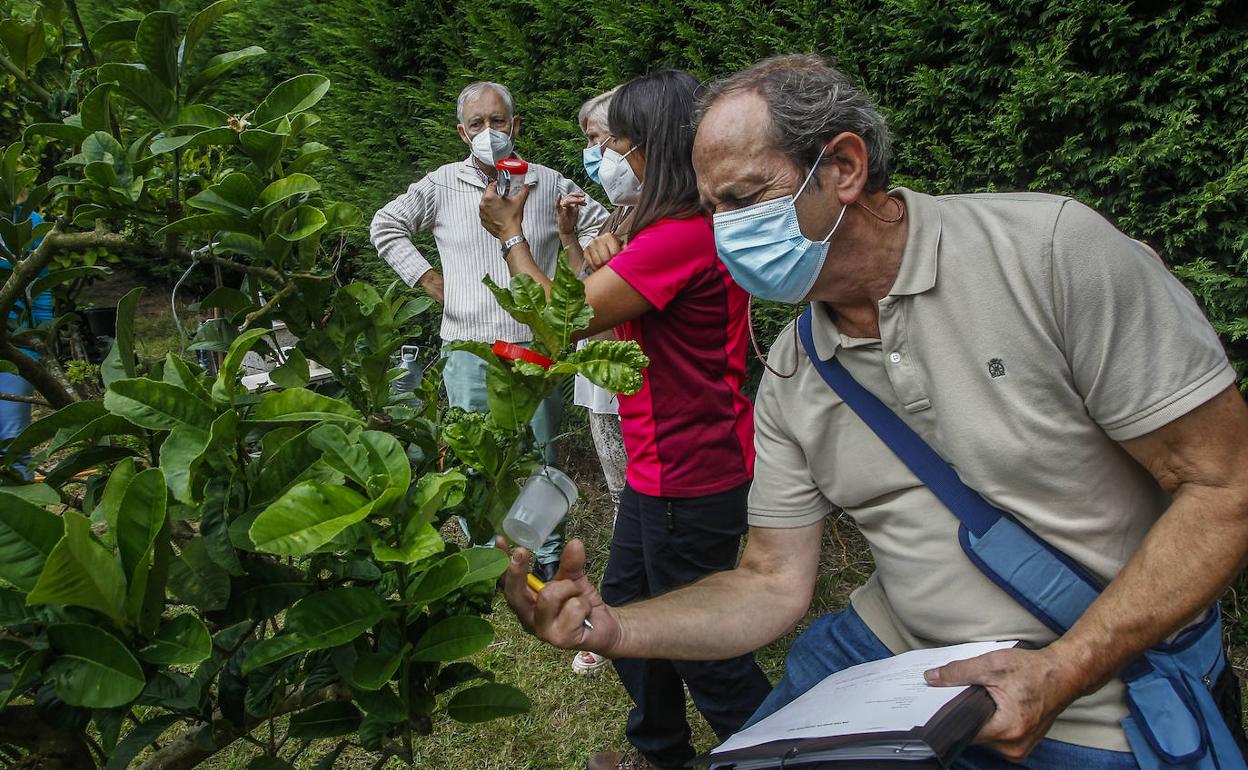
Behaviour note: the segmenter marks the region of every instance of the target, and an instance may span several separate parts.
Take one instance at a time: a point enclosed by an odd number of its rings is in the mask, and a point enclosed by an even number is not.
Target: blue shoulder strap
[[[1070,558],[1038,538],[1007,513],[991,504],[959,478],[953,468],[896,414],[856,380],[836,358],[821,360],[814,347],[811,308],[798,319],[799,335],[806,352],[821,377],[962,523],[960,537],[964,551],[979,569],[1059,635],[1069,628],[1096,598],[1101,588],[1099,582]]]

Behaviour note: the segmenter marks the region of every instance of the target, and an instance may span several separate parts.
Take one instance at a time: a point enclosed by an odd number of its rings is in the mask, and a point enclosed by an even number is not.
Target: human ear
[[[457,123],[456,128],[458,134],[462,141],[466,144],[471,145],[471,139],[469,138],[465,128],[462,123]]]
[[[519,115],[513,117],[511,134],[513,141],[517,138],[520,132],[521,124],[521,119]]]
[[[843,132],[830,139],[826,147],[824,164],[827,170],[835,169],[839,172],[833,184],[835,193],[842,204],[849,204],[859,199],[864,193],[868,177],[868,155],[865,143],[861,136],[850,132]]]
[[[629,153],[625,159],[628,163],[637,177],[638,181],[644,183],[646,163],[645,154],[643,148],[638,145]]]

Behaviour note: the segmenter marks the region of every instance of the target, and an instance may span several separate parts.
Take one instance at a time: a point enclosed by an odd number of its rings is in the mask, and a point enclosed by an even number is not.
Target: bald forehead
[[[507,104],[501,93],[492,88],[486,88],[464,100],[464,122],[469,123],[473,117],[489,117],[497,115],[509,116]]]
[[[773,146],[770,134],[771,123],[767,104],[763,97],[754,92],[743,92],[722,97],[707,110],[698,128],[693,149],[693,159],[698,179],[699,190],[704,202],[712,206],[725,199],[739,197],[792,172],[793,166],[785,154]]]

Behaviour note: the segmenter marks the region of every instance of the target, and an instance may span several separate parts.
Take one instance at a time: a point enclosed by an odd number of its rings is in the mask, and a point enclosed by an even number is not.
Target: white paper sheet
[[[735,734],[714,750],[712,754],[745,748],[773,741],[910,730],[925,724],[943,707],[967,688],[963,687],[930,687],[923,678],[924,671],[952,662],[1016,646],[1016,641],[1002,642],[980,642],[908,652],[897,656],[848,668],[830,676],[780,710],[750,727]]]

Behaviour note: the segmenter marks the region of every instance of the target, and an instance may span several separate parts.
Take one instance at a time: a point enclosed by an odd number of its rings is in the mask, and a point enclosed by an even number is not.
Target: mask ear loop
[[[792,323],[793,331],[794,357],[793,371],[787,374],[782,373],[771,367],[763,353],[757,339],[752,319],[752,294],[747,299],[747,323],[749,327],[750,338],[756,358],[771,374],[782,379],[789,379],[796,375],[800,363],[798,352],[799,339],[796,322]],[[804,308],[800,308],[795,320],[799,316]]]

